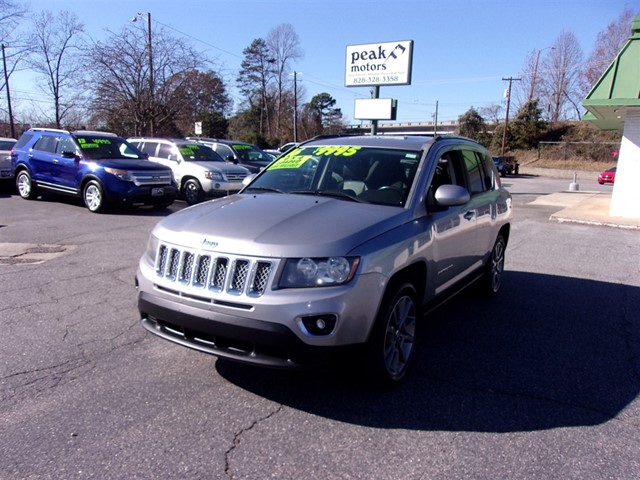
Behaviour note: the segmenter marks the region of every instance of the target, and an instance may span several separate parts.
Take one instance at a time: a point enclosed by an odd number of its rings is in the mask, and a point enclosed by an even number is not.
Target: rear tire
[[[404,377],[409,367],[414,349],[416,337],[416,329],[418,314],[417,297],[414,287],[408,282],[389,292],[385,297],[379,311],[367,346],[365,367],[370,380],[376,385],[384,387],[390,387],[399,383]]]
[[[16,187],[19,194],[23,199],[31,200],[37,197],[36,190],[33,184],[30,174],[25,170],[21,170],[18,174],[16,178]]]

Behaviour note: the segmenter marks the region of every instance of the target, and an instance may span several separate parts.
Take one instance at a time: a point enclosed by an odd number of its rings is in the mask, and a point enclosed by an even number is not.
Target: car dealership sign
[[[411,76],[413,40],[369,44],[347,46],[346,53],[346,69],[345,86],[401,85],[411,85]]]

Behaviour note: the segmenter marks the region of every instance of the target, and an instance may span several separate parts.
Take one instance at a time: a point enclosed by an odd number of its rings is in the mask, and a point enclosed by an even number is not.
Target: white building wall
[[[640,218],[640,108],[627,108],[623,134],[619,155],[615,180],[610,207],[610,215],[631,218]]]

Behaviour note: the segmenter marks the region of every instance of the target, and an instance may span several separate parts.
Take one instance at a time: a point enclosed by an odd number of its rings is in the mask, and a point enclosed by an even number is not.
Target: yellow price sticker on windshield
[[[327,155],[340,156],[351,156],[357,153],[362,147],[350,146],[323,146],[314,150],[313,155]]]
[[[313,157],[310,155],[286,155],[272,164],[268,169],[270,170],[275,169],[295,169],[299,168],[308,160]]]

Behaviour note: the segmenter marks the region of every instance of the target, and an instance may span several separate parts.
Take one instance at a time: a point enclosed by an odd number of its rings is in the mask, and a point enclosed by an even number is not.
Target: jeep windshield
[[[146,159],[145,155],[123,139],[115,136],[83,135],[74,135],[81,151],[82,157],[92,160],[111,159]]]
[[[277,192],[293,194],[312,194],[384,205],[404,206],[414,179],[421,155],[420,151],[354,146],[323,146],[297,147],[277,159],[246,188],[244,192]]]

